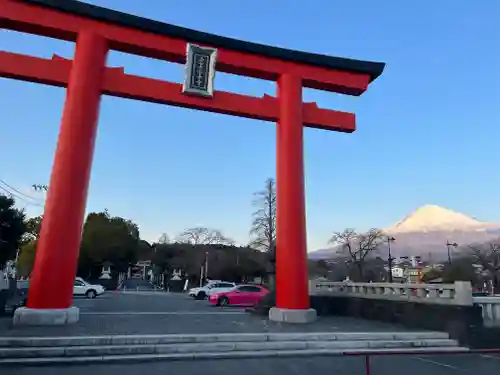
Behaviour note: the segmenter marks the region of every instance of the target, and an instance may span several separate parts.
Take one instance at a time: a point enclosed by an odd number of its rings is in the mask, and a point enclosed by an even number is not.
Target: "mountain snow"
[[[443,259],[447,257],[447,242],[457,242],[461,248],[474,243],[483,243],[497,239],[500,235],[500,224],[483,222],[457,212],[435,205],[424,205],[391,226],[382,230],[396,239],[391,245],[393,256],[406,256],[417,255],[426,258]],[[310,259],[331,259],[337,257],[340,249],[336,247],[313,251],[308,254]],[[381,246],[378,252],[381,257],[386,258],[386,246]]]
[[[426,205],[419,208],[412,213],[388,228],[382,229],[387,233],[393,234],[402,233],[426,232],[437,231],[478,231],[487,230],[493,228],[500,228],[500,224],[482,222],[460,213],[435,205]]]

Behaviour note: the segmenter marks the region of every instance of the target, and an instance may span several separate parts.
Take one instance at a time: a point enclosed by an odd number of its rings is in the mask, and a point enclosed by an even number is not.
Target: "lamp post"
[[[395,238],[391,236],[389,236],[387,237],[388,249],[388,260],[389,270],[388,275],[389,283],[392,283],[393,281],[392,271],[393,267],[393,262],[394,258],[392,257],[391,250],[391,242],[395,241]]]
[[[456,242],[452,243],[451,244],[448,240],[446,244],[447,248],[448,262],[451,266],[452,261],[451,252],[451,247],[457,248],[458,246],[458,244]]]
[[[208,251],[206,251],[205,254],[205,258],[204,275],[206,280],[208,280]]]

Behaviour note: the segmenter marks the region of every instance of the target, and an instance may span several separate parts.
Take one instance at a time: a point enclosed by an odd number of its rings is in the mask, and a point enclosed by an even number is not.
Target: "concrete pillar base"
[[[13,325],[16,326],[26,325],[31,326],[65,325],[77,323],[79,319],[79,309],[76,307],[72,307],[65,309],[34,309],[23,307],[17,309],[14,314],[13,321]]]
[[[317,317],[317,312],[313,309],[285,309],[274,307],[269,310],[269,318],[271,321],[291,323],[309,323],[315,321]]]

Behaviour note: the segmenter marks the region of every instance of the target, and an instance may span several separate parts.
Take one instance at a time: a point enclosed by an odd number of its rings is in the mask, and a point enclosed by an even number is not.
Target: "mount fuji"
[[[391,245],[393,256],[419,256],[427,260],[444,260],[447,256],[447,242],[457,243],[459,247],[474,243],[484,243],[500,238],[500,223],[493,223],[483,222],[463,214],[435,205],[424,205],[391,226],[381,230],[396,239]],[[310,259],[330,259],[338,256],[338,248],[331,248],[314,251],[308,254]],[[379,255],[383,258],[387,257],[387,248],[382,245],[378,251]]]

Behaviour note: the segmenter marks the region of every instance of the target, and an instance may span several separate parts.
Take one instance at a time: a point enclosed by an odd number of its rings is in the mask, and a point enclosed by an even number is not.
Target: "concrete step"
[[[155,345],[148,344],[138,345],[124,345],[49,347],[32,347],[0,348],[0,358],[65,357],[73,357],[127,355],[195,353],[206,352],[255,351],[303,350],[343,349],[341,350],[402,348],[457,347],[457,342],[449,339],[413,340],[369,340],[347,341],[284,341],[252,342],[229,342],[161,344]]]
[[[304,357],[356,355],[371,354],[375,351],[381,354],[385,354],[396,353],[401,354],[406,352],[410,355],[421,355],[427,353],[467,353],[470,349],[457,347],[429,347],[421,348],[373,349],[313,349],[291,350],[261,350],[253,351],[249,350],[233,351],[205,352],[173,353],[136,354],[116,355],[99,355],[93,356],[71,357],[58,356],[54,357],[0,358],[0,366],[34,366],[60,364],[79,364],[125,362],[130,362],[135,363],[139,362],[162,361],[175,361],[217,359],[267,358],[274,357]]]
[[[111,362],[132,360],[137,361],[203,359],[212,358],[252,358],[256,357],[338,355],[367,351],[415,350],[425,352],[468,350],[458,347],[458,343],[445,333],[433,332],[311,332],[307,333],[264,333],[242,334],[166,335],[134,335],[86,337],[0,337],[0,365],[35,365],[57,363]]]
[[[449,338],[448,334],[439,332],[313,332],[303,333],[249,333],[191,334],[143,335],[88,336],[68,337],[0,337],[0,348],[27,347],[53,347],[127,345],[156,345],[180,343],[223,343],[244,342],[305,341],[388,341],[392,340],[399,341],[440,340],[445,340]]]

